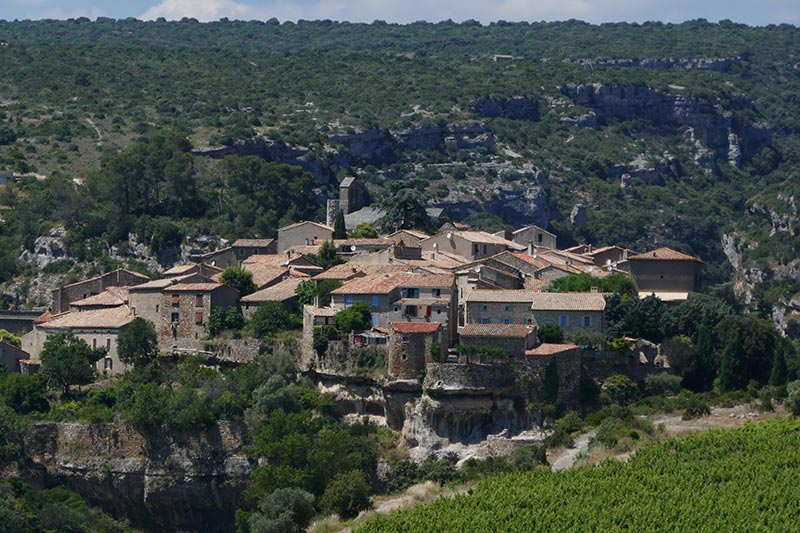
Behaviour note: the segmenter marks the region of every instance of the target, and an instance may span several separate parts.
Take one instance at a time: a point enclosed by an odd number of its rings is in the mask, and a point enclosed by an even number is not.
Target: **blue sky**
[[[328,19],[367,22],[377,19],[399,22],[477,19],[485,23],[498,20],[553,21],[573,18],[595,23],[620,21],[641,22],[649,20],[676,22],[699,18],[715,21],[727,19],[752,25],[760,25],[785,23],[800,25],[800,0],[519,0],[206,0],[0,0],[0,19],[10,20],[19,19],[66,18],[84,16],[94,19],[99,16],[118,18],[134,17],[144,19],[193,17],[203,21],[216,20],[223,17],[246,20],[276,17],[280,20],[315,19]]]

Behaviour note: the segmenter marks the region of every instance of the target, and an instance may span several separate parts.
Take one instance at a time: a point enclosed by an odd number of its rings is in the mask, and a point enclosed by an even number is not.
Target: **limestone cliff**
[[[244,426],[238,423],[220,422],[207,430],[182,434],[159,429],[141,431],[121,422],[108,424],[41,423],[31,426],[24,440],[24,460],[18,475],[38,488],[61,484],[116,517],[128,519],[134,527],[150,531],[231,531],[233,527],[233,514],[241,502],[241,493],[249,478],[250,465],[243,451]]]

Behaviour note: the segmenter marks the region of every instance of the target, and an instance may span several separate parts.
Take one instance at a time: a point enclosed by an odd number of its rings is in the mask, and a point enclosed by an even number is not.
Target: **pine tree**
[[[344,214],[340,208],[337,213],[335,218],[334,225],[334,230],[332,236],[333,239],[346,239],[347,237]]]

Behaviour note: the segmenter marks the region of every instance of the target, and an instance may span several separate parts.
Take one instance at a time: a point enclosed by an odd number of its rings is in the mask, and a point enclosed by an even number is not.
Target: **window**
[[[244,256],[245,254],[245,249],[241,248],[238,251],[240,256]]]
[[[512,319],[508,318],[504,318],[506,319],[503,319],[503,323],[506,324],[512,324]]]
[[[486,255],[487,253],[487,246],[485,243],[483,246],[483,254]]]
[[[104,370],[113,370],[113,361],[111,357],[105,357],[104,360]]]
[[[559,326],[562,327],[568,327],[569,325],[569,316],[565,315],[561,315],[559,318]]]
[[[379,322],[379,313],[372,313],[371,316],[371,321],[373,326],[378,326]]]
[[[201,312],[199,312],[195,314],[195,324],[199,324],[198,325],[203,323],[203,313]]]
[[[473,247],[473,253],[474,255],[478,255],[479,253],[479,246],[476,244],[474,244]]]
[[[441,289],[437,288],[433,288],[431,291],[431,293],[432,297],[437,298],[441,296]]]
[[[417,315],[417,306],[406,306],[405,308],[404,315],[410,317],[416,317]]]
[[[401,288],[401,297],[404,298],[419,298],[419,289],[417,288]]]
[[[173,306],[178,306],[179,304],[179,294],[172,294],[171,297],[171,302]]]
[[[134,307],[132,307],[131,310],[133,316],[136,316],[136,308]]]
[[[482,311],[486,311],[488,310],[488,306],[486,305],[481,305],[481,309]]]
[[[375,308],[379,307],[379,296],[377,295],[372,295],[371,302],[372,307]]]
[[[353,296],[351,295],[347,295],[345,299],[346,301],[346,306],[352,306],[353,304]]]
[[[441,313],[441,309],[437,309],[436,312],[437,315],[440,315]]]
[[[543,242],[543,234],[541,233],[537,233],[536,235],[536,239],[539,243]]]
[[[480,321],[481,324],[489,324],[491,323],[491,319],[489,318],[481,318]]]
[[[110,338],[106,340],[106,349],[109,350],[111,349],[111,340]]]
[[[593,317],[588,315],[584,316],[583,317],[583,326],[586,327],[592,327],[593,323]]]
[[[95,349],[97,348],[97,340],[95,337],[92,341],[92,348]]]
[[[179,313],[175,312],[174,312],[172,313],[171,314],[171,322],[176,323],[179,321]]]
[[[159,304],[156,304],[155,309],[156,313],[160,312],[159,311],[159,306],[160,308]]]
[[[504,310],[508,312],[510,312],[512,310],[512,306],[510,305],[505,305]]]
[[[202,307],[203,305],[203,294],[196,294],[195,297],[195,306],[198,307]]]

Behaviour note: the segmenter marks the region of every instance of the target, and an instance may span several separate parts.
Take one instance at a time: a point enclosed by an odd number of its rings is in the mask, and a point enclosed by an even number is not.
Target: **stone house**
[[[51,313],[57,314],[69,311],[71,302],[99,294],[112,286],[133,286],[148,282],[150,278],[144,275],[124,269],[118,269],[93,278],[63,286],[52,291],[52,302]]]
[[[489,233],[478,231],[458,231],[454,230],[440,233],[419,242],[423,252],[436,252],[440,251],[461,256],[472,261],[492,256],[506,250],[523,251],[526,247]]]
[[[191,274],[197,274],[202,276],[211,277],[216,276],[222,273],[224,269],[222,268],[205,263],[188,263],[190,264],[177,265],[163,272],[163,277],[174,277],[183,276]]]
[[[654,294],[663,301],[670,304],[678,304],[687,300],[690,293],[700,290],[702,279],[702,268],[703,262],[698,258],[678,252],[669,248],[661,248],[628,258],[630,272],[640,297],[644,297]]]
[[[251,256],[243,261],[241,265],[245,270],[249,270],[249,265],[263,265],[284,267],[293,271],[305,273],[311,276],[322,272],[323,268],[301,254],[294,253],[292,249],[288,249],[281,254],[261,255],[259,254]]]
[[[272,239],[237,239],[231,246],[207,253],[200,256],[200,263],[205,263],[223,269],[234,266],[238,266],[246,259],[254,255],[266,255],[278,253],[278,244],[276,240]],[[201,272],[201,274],[208,275]]]
[[[531,306],[534,299],[533,295],[538,291],[526,290],[475,290],[470,292],[465,304],[466,310],[466,323],[485,324],[521,324],[531,326],[536,325]]]
[[[309,221],[303,221],[283,227],[278,230],[278,241],[277,252],[281,253],[294,246],[300,246],[319,245],[323,242],[332,240],[333,228],[329,226],[315,222]]]
[[[304,278],[290,277],[278,283],[245,296],[241,298],[241,308],[245,318],[249,318],[263,302],[272,301],[280,302],[288,312],[293,312],[297,310],[297,296],[295,292],[297,288]]]
[[[556,243],[556,235],[536,225],[529,225],[510,232],[499,232],[494,234],[508,240],[524,246],[532,245],[538,247],[553,248],[557,248]]]
[[[0,375],[4,372],[9,373],[18,373],[21,371],[20,366],[20,361],[30,358],[29,353],[5,341],[0,341]]]
[[[352,306],[355,302],[363,302],[370,306],[372,314],[372,325],[388,327],[390,320],[389,315],[394,307],[393,303],[401,298],[400,284],[412,275],[407,272],[396,272],[352,279],[339,288],[331,292],[332,306],[339,310]]]
[[[536,346],[538,342],[536,331],[536,327],[522,324],[467,324],[460,330],[460,344],[468,346],[481,347],[499,347],[505,352],[505,356],[514,358],[524,356],[526,351]],[[481,359],[480,363],[492,362]]]
[[[390,380],[411,380],[418,379],[429,363],[433,361],[440,362],[444,350],[440,338],[440,324],[435,322],[391,322],[390,327],[390,333],[387,362],[387,374]],[[439,342],[440,350],[435,355],[431,352],[435,342]]]
[[[147,319],[155,325],[159,341],[159,348],[163,351],[178,350],[197,350],[201,348],[207,322],[213,310],[219,307],[225,308],[238,305],[239,297],[237,290],[199,275],[190,275],[182,277],[157,280],[129,289],[129,304],[132,314]]]
[[[604,312],[606,303],[603,294],[595,292],[573,293],[555,293],[542,292],[533,294],[531,308],[536,323],[540,327],[546,324],[558,324],[566,335],[572,335],[579,333],[603,334],[605,330],[605,317]]]
[[[407,247],[419,247],[420,241],[430,237],[431,236],[421,231],[405,229],[401,229],[386,236],[386,238],[399,242],[402,241]]]
[[[304,305],[303,310],[303,332],[301,344],[301,368],[308,369],[316,366],[318,356],[314,350],[313,341],[314,329],[326,326],[334,327],[336,324],[335,316],[338,310],[332,307],[319,307],[311,305]]]
[[[99,373],[117,374],[123,372],[126,367],[119,359],[117,352],[117,337],[130,323],[135,318],[128,305],[120,305],[115,307],[98,308],[84,311],[73,311],[51,316],[50,321],[45,321],[36,324],[34,330],[22,337],[24,351],[28,352],[34,361],[39,361],[41,352],[48,336],[61,333],[72,333],[93,348],[106,348],[106,356],[95,364]]]
[[[388,320],[394,324],[403,322],[412,323],[441,323],[442,339],[444,348],[450,347],[456,342],[457,334],[457,319],[458,301],[455,286],[455,276],[451,274],[412,274],[399,283],[400,291],[400,298],[392,303]]]

